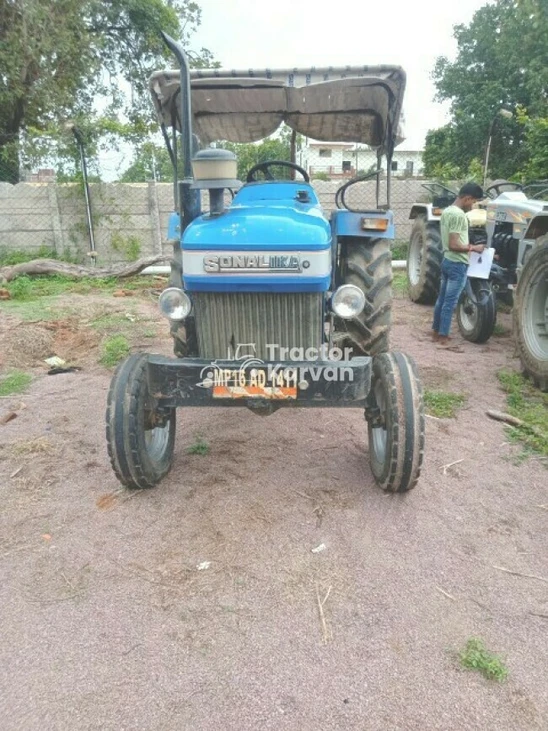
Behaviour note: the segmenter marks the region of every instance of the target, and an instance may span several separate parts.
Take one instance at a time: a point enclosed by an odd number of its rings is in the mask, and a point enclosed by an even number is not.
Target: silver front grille
[[[193,295],[199,351],[200,357],[208,359],[238,357],[235,350],[241,345],[239,355],[253,355],[264,360],[270,360],[266,344],[273,344],[288,348],[318,348],[322,341],[323,317],[323,293],[249,293],[229,292],[225,293],[199,292]]]

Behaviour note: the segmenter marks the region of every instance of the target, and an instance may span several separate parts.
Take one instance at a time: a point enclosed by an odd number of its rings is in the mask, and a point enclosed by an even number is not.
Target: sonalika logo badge
[[[311,263],[307,260],[301,261],[300,257],[296,255],[261,255],[251,254],[249,255],[211,255],[205,256],[203,260],[204,270],[210,273],[235,272],[247,271],[260,272],[299,272],[309,267]]]

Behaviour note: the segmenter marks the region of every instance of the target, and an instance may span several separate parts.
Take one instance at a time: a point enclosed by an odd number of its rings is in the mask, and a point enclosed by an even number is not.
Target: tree
[[[242,144],[223,141],[218,145],[237,154],[238,162],[238,179],[244,181],[250,168],[259,163],[269,160],[279,160],[290,161],[290,148],[289,143],[279,139],[266,139],[259,143],[248,143]]]
[[[41,132],[60,134],[67,119],[76,120],[80,127],[96,117],[97,98],[102,98],[102,117],[114,126],[122,115],[127,119],[128,129],[142,135],[152,122],[152,109],[147,88],[147,78],[153,70],[164,64],[169,55],[159,33],[163,30],[180,39],[188,50],[191,63],[196,66],[212,64],[212,55],[206,48],[194,53],[189,47],[191,37],[200,23],[201,13],[198,4],[189,0],[79,0],[0,0],[0,175],[0,179],[18,180],[21,144],[24,137]],[[125,94],[123,83],[132,91]]]
[[[151,142],[144,142],[137,150],[133,161],[120,178],[120,182],[144,182],[148,181],[169,182],[173,181],[173,169],[169,155],[165,146],[161,146]]]
[[[548,179],[548,117],[530,118],[524,110],[519,109],[517,114],[519,122],[523,124],[525,129],[524,142],[524,146],[528,155],[528,159],[526,165],[520,172],[520,176],[523,182],[535,180],[544,180]]]
[[[226,141],[220,142],[218,146],[236,153],[238,160],[238,179],[245,180],[248,170],[256,164],[270,160],[274,160],[291,161],[291,138],[292,132],[288,127],[283,127],[277,137],[271,137],[264,140],[259,143],[233,143]],[[302,142],[302,136],[297,134],[296,145],[298,150]]]
[[[548,25],[547,0],[496,0],[479,9],[468,26],[462,25],[455,26],[454,33],[458,46],[457,58],[452,62],[443,56],[437,60],[433,73],[438,101],[451,101],[451,123],[439,130],[431,131],[427,137],[425,153],[425,171],[428,176],[444,165],[454,166],[461,175],[465,173],[474,159],[483,160],[490,125],[496,117],[490,159],[490,171],[493,177],[510,177],[527,164],[528,151],[524,145],[525,129],[518,119],[507,120],[497,116],[500,108],[515,110],[520,104],[533,117],[546,116],[547,100],[545,91],[548,86]]]

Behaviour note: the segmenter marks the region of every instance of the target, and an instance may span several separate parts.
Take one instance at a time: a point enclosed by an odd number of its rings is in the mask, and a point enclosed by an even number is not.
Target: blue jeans
[[[452,262],[444,257],[442,261],[441,270],[441,282],[439,294],[435,305],[432,329],[442,336],[448,336],[450,331],[452,316],[466,283],[468,265],[463,262]]]

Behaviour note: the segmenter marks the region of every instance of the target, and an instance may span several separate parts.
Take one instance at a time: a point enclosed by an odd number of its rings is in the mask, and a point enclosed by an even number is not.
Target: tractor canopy
[[[392,158],[393,148],[404,139],[400,127],[400,118],[406,79],[405,72],[399,66],[383,66],[350,67],[273,70],[266,69],[244,70],[210,69],[191,70],[190,78],[193,133],[198,138],[201,148],[218,139],[241,143],[258,141],[274,133],[283,122],[298,133],[319,141],[336,141],[366,144],[377,149],[378,153]],[[181,131],[181,94],[180,71],[156,71],[149,80],[151,94],[161,123],[164,127],[172,127]]]

